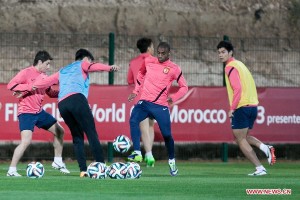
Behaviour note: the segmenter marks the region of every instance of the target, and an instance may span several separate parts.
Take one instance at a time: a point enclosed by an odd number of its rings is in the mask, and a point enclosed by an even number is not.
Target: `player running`
[[[217,46],[219,58],[222,62],[226,64],[225,69],[225,77],[227,90],[229,99],[230,108],[228,115],[231,119],[231,126],[235,140],[239,146],[244,155],[255,165],[256,169],[257,170],[253,173],[247,175],[252,176],[257,176],[266,175],[267,171],[260,162],[256,154],[251,146],[252,145],[256,146],[265,153],[268,159],[268,163],[271,165],[275,164],[276,160],[275,151],[274,146],[266,145],[254,137],[249,135],[249,130],[253,128],[254,123],[257,116],[258,99],[255,82],[250,72],[246,66],[241,62],[237,60],[233,57],[233,53],[234,49],[231,43],[227,41],[221,41]]]

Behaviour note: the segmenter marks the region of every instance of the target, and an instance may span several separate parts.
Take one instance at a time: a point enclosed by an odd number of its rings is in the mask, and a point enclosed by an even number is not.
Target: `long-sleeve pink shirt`
[[[50,97],[55,98],[58,96],[58,91],[54,90],[49,87],[41,87],[41,88],[34,91],[32,91],[32,86],[35,81],[36,81],[44,78],[48,76],[46,74],[39,71],[33,66],[28,67],[22,70],[8,83],[7,88],[8,89],[15,92],[21,92],[23,97],[19,98],[18,109],[18,115],[22,114],[23,113],[37,113],[41,111],[42,109],[42,103],[44,99],[45,94],[46,94]]]
[[[83,61],[81,64],[82,70],[82,75],[84,79],[86,79],[88,75],[89,72],[104,71],[109,71],[111,70],[111,66],[100,63],[91,63]],[[43,79],[40,79],[34,83],[34,87],[39,88],[41,88],[50,87],[50,86],[59,84],[59,72],[57,72],[48,77]],[[63,97],[60,101],[71,95],[73,94],[68,94],[67,96]]]
[[[174,102],[184,96],[188,92],[188,87],[185,79],[182,74],[182,72],[179,66],[169,60],[168,60],[160,64],[156,57],[150,56],[145,59],[144,64],[139,71],[137,79],[137,83],[133,92],[133,93],[137,94],[141,91],[141,100],[144,100],[165,106],[169,106],[167,100],[169,96],[169,90],[172,85],[172,83],[175,79],[177,82],[179,87],[178,91],[174,94],[170,95],[173,101]]]
[[[129,85],[133,85],[137,84],[137,79],[138,73],[141,68],[144,64],[145,63],[145,59],[151,55],[148,53],[143,53],[134,58],[130,61],[129,66],[127,77],[127,81]],[[134,100],[134,104],[136,104],[140,98],[141,91],[136,98]]]
[[[230,84],[234,92],[233,95],[233,99],[232,104],[230,108],[231,110],[235,110],[237,107],[239,103],[241,98],[242,88],[240,81],[241,81],[239,75],[238,71],[231,66],[229,65],[227,65],[225,69],[225,72],[229,78]],[[226,62],[228,63],[234,60],[234,58],[232,57]]]
[[[144,63],[145,62],[145,58],[149,57],[151,55],[148,53],[143,53],[134,58],[130,61],[129,66],[127,77],[127,81],[129,85],[136,84],[137,76],[140,69]]]

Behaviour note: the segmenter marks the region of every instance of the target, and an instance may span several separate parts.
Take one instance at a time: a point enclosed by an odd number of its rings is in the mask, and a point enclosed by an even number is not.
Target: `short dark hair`
[[[231,42],[230,41],[226,41],[222,40],[224,41],[219,42],[218,46],[217,44],[217,49],[224,48],[229,52],[232,51],[234,51],[234,48]]]
[[[38,51],[34,59],[33,66],[36,66],[37,65],[39,60],[42,60],[40,61],[44,62],[48,60],[53,60],[53,59],[49,53],[47,51],[43,50],[42,51]]]
[[[151,46],[152,42],[153,41],[149,38],[144,37],[142,38],[141,38],[138,40],[136,45],[140,52],[143,53],[147,52],[147,49]]]
[[[93,58],[92,52],[91,54],[88,50],[84,49],[80,49],[76,52],[75,57],[76,62],[77,60],[81,60],[85,57],[87,57],[92,61],[94,61],[94,56]]]
[[[169,52],[170,50],[171,49],[169,44],[166,42],[160,42],[157,48],[164,48],[168,50]]]

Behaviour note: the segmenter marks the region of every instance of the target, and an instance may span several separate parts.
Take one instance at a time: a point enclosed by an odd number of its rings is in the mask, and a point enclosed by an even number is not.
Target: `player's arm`
[[[14,92],[26,92],[31,91],[32,85],[28,83],[27,84],[26,78],[27,76],[26,71],[21,71],[8,83],[7,88],[8,89]]]
[[[233,67],[229,66],[228,65],[225,69],[225,72],[228,77],[231,87],[233,91],[233,100],[231,105],[230,110],[234,111],[237,107],[239,102],[240,102],[242,90],[241,83],[238,71]]]
[[[114,65],[110,66],[105,64],[99,63],[91,63],[84,61],[81,64],[82,70],[86,73],[90,72],[105,71],[109,72],[112,71],[118,71],[120,68],[118,66]]]
[[[38,88],[48,88],[52,86],[53,85],[57,85],[59,82],[59,72],[57,72],[55,73],[50,76],[40,79],[36,80],[33,85],[32,87],[34,90]]]
[[[128,85],[133,85],[134,83],[134,78],[132,69],[131,68],[129,63],[129,67],[127,75],[127,81]]]
[[[145,75],[147,71],[146,68],[146,64],[144,61],[138,73],[137,78],[135,85],[135,90],[134,88],[133,93],[137,95],[139,92],[141,87],[144,80]]]
[[[128,100],[130,102],[136,97],[140,90],[142,84],[141,83],[143,82],[145,74],[146,74],[146,66],[144,62],[140,69],[138,73],[136,82],[135,87],[132,93],[129,95]]]
[[[188,88],[187,83],[183,75],[181,70],[179,68],[178,75],[176,76],[176,80],[177,82],[179,87],[178,91],[174,94],[169,96],[168,98],[168,102],[171,103],[175,102],[179,99],[183,97],[188,91]]]

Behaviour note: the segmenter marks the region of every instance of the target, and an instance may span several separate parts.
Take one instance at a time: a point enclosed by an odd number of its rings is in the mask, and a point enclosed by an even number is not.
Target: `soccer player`
[[[276,161],[275,150],[274,146],[266,145],[254,137],[249,135],[249,132],[253,127],[257,115],[258,97],[254,80],[248,68],[240,61],[236,60],[233,56],[234,47],[229,41],[221,41],[217,46],[219,58],[222,62],[226,64],[225,69],[225,74],[226,86],[229,100],[230,108],[228,115],[231,120],[231,126],[235,140],[239,146],[244,155],[255,165],[256,169],[254,173],[248,174],[250,176],[257,176],[266,175],[267,171],[260,162],[256,154],[251,146],[252,145],[257,147],[265,153],[268,159],[268,164],[273,165]]]
[[[149,56],[145,61],[138,74],[137,83],[143,83],[142,85],[136,84],[135,88],[128,98],[130,102],[136,97],[139,92],[141,92],[141,97],[137,104],[133,110],[130,119],[130,130],[133,143],[134,151],[129,155],[128,160],[138,162],[142,162],[142,157],[140,149],[140,141],[141,133],[139,125],[141,121],[142,121],[148,117],[154,118],[157,122],[165,142],[166,147],[168,152],[170,172],[171,176],[176,176],[178,172],[175,162],[174,144],[174,140],[171,133],[171,126],[169,106],[187,93],[188,87],[185,79],[179,66],[169,60],[170,54],[170,45],[165,42],[160,42],[157,48],[157,57]],[[175,79],[180,87],[175,94],[169,96],[169,90],[172,84]]]
[[[14,176],[16,177],[21,176],[17,171],[17,165],[32,140],[33,131],[35,126],[51,132],[54,136],[53,146],[54,146],[54,161],[51,166],[61,172],[66,174],[70,173],[63,162],[62,159],[63,144],[64,130],[54,117],[42,109],[42,102],[46,94],[52,98],[57,98],[58,94],[58,91],[54,90],[50,87],[43,87],[37,90],[33,91],[32,86],[35,81],[48,76],[44,73],[50,68],[50,61],[53,59],[47,51],[38,51],[34,59],[33,65],[20,71],[7,85],[8,89],[14,92],[14,96],[19,97],[18,110],[19,126],[21,134],[21,141],[14,151],[11,163],[6,176]]]
[[[111,66],[99,63],[94,63],[94,57],[87,49],[79,49],[75,55],[75,62],[72,63],[64,67],[52,75],[42,80],[36,81],[33,87],[35,89],[47,87],[55,84],[59,84],[60,90],[58,96],[58,107],[61,115],[71,132],[73,140],[74,150],[80,170],[80,177],[87,177],[86,171],[87,169],[86,158],[84,148],[84,133],[86,134],[94,159],[98,162],[105,163],[103,153],[102,147],[99,140],[95,125],[95,122],[87,100],[89,89],[89,73],[99,71],[115,71],[119,70],[119,66]]]
[[[154,48],[152,40],[148,38],[143,37],[138,40],[136,45],[140,52],[140,53],[141,54],[134,58],[130,61],[128,73],[127,77],[127,81],[129,85],[135,85],[137,82],[137,77],[139,70],[145,61],[146,58],[154,54]],[[147,167],[154,167],[155,160],[152,154],[152,148],[154,140],[154,121],[152,118],[148,117],[140,123],[141,134],[141,138],[144,145],[145,152],[145,156],[144,160],[146,163]],[[141,96],[139,96],[135,98],[134,103],[136,105],[140,97]]]

